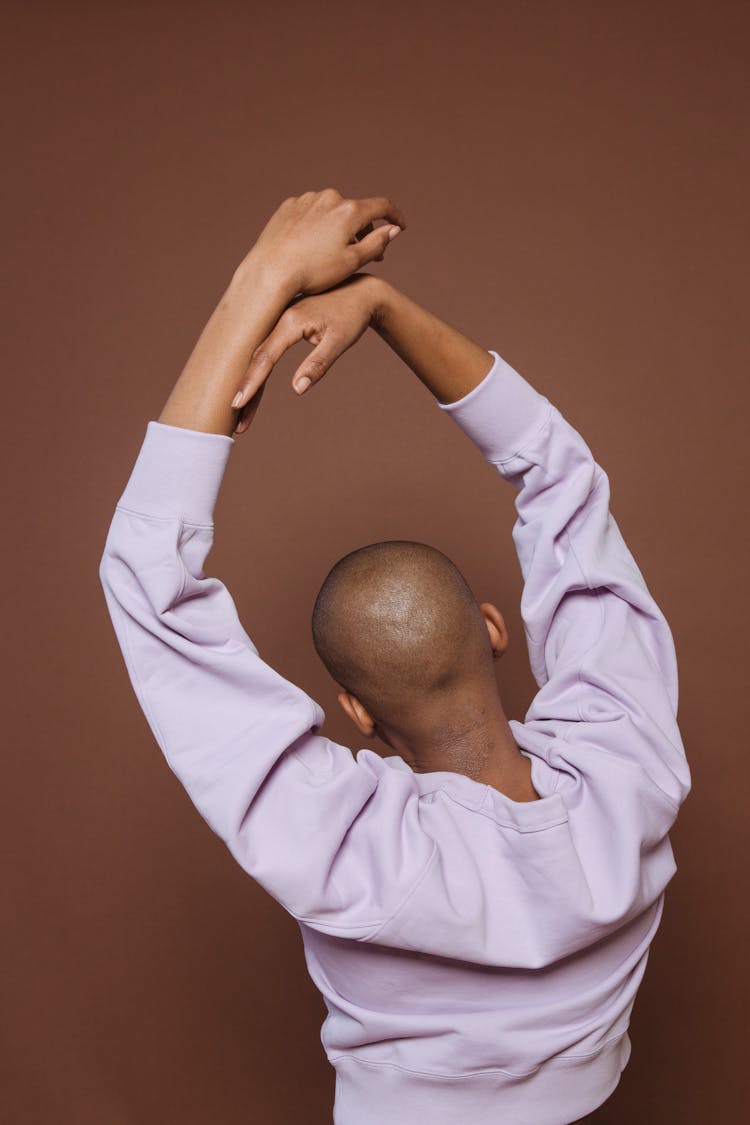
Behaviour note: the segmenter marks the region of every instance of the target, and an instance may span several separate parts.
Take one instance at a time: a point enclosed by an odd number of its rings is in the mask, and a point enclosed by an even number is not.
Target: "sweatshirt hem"
[[[344,1053],[328,1057],[337,1073],[333,1125],[379,1125],[386,1120],[396,1120],[405,1125],[429,1120],[431,1125],[453,1125],[457,1121],[470,1120],[473,1125],[497,1125],[497,1121],[512,1121],[514,1125],[567,1125],[599,1107],[616,1088],[631,1053],[630,1037],[626,1028],[589,1055],[560,1054],[525,1073],[516,1073],[500,1068],[487,1068],[470,1072],[455,1073],[418,1071],[391,1062],[366,1060],[359,1055]]]

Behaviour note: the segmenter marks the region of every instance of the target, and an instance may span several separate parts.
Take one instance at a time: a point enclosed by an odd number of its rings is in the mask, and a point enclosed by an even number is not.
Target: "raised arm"
[[[515,488],[518,517],[512,533],[524,580],[521,608],[532,671],[540,688],[525,719],[566,742],[577,769],[596,779],[607,764],[613,782],[624,762],[663,804],[662,827],[670,822],[690,788],[690,774],[677,722],[678,676],[673,638],[665,617],[651,594],[611,512],[609,479],[586,443],[555,406],[495,352],[485,350],[384,282],[378,282],[380,296],[373,326],[436,397],[438,406],[466,433],[502,477]]]
[[[452,403],[466,396],[486,377],[492,364],[492,357],[488,350],[425,308],[383,279],[375,279],[376,297],[372,322],[372,327],[423,383],[436,399],[439,405]]]
[[[229,404],[253,351],[292,295],[342,278],[359,263],[382,254],[389,227],[380,227],[354,245],[353,235],[369,217],[397,218],[399,212],[379,198],[343,208],[331,197],[307,207],[283,206],[278,218],[280,251],[242,261],[157,420],[149,420],[138,456],[115,508],[98,568],[101,585],[131,683],[157,744],[203,818],[225,843],[239,864],[294,916],[326,932],[355,938],[367,935],[394,914],[432,858],[435,844],[422,830],[413,775],[387,768],[376,753],[363,748],[358,755],[318,733],[325,713],[315,700],[268,665],[243,627],[229,589],[203,569],[214,542],[214,509],[235,440],[231,434],[239,414]]]

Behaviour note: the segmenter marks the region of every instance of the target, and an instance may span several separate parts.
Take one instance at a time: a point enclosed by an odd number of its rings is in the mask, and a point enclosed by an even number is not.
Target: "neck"
[[[531,763],[516,743],[499,699],[468,709],[463,719],[452,712],[450,719],[434,719],[418,731],[400,732],[387,730],[385,739],[417,774],[445,770],[462,774],[496,789],[515,800],[524,801],[538,799],[539,795],[531,784]]]

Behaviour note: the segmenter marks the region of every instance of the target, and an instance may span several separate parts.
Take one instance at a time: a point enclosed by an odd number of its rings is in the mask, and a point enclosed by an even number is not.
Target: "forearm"
[[[158,419],[161,423],[184,428],[233,436],[239,412],[230,405],[255,348],[268,334],[294,294],[282,276],[246,258],[239,266],[203,330]]]
[[[440,402],[453,402],[466,395],[488,374],[494,360],[487,350],[422,307],[385,281],[378,279],[379,286],[375,313],[371,322],[374,329],[411,369]]]

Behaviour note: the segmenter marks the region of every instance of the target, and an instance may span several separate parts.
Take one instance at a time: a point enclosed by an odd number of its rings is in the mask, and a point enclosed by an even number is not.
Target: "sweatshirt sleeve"
[[[492,350],[493,364],[485,378],[464,397],[452,403],[437,403],[476,445],[484,457],[515,490],[517,518],[512,532],[524,582],[521,609],[532,672],[539,688],[524,721],[563,744],[571,768],[593,783],[607,770],[612,777],[629,775],[661,809],[661,829],[666,830],[691,788],[690,773],[677,721],[678,676],[674,643],[667,621],[653,598],[611,512],[609,479],[580,434],[564,419],[559,409]]]
[[[230,592],[218,578],[205,575],[204,564],[213,544],[215,503],[235,439],[150,421],[136,463],[113,514],[99,568],[104,597],[133,689],[158,746],[201,816],[224,842],[239,865],[296,918],[330,934],[360,938],[384,924],[406,898],[430,860],[435,846],[420,826],[417,791],[412,773],[385,768],[379,756],[366,748],[357,754],[317,733],[325,716],[318,702],[266,664],[241,624]]]

